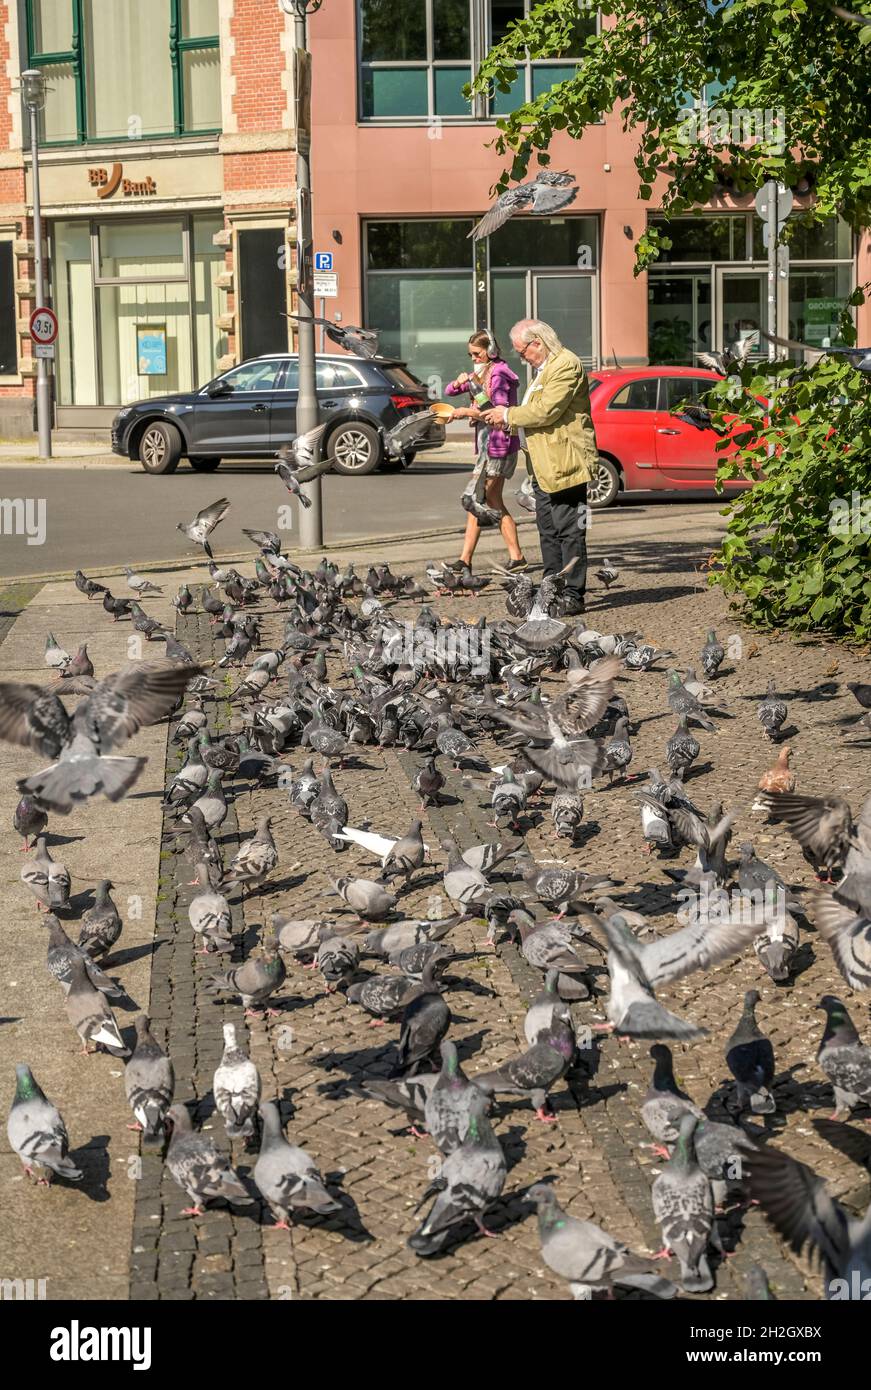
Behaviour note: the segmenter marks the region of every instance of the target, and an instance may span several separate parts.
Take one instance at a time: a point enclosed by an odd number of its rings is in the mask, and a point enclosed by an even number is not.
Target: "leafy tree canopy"
[[[660,203],[668,216],[706,203],[726,176],[737,192],[753,191],[772,178],[793,186],[810,170],[816,198],[809,216],[818,220],[838,213],[857,229],[871,224],[871,124],[869,120],[869,68],[871,27],[839,16],[827,0],[627,0],[602,0],[600,32],[587,34],[578,73],[497,120],[496,150],[510,160],[497,186],[499,191],[528,174],[535,158],[540,166],[549,163],[548,145],[559,130],[579,140],[588,127],[620,108],[625,129],[636,133],[640,197],[650,199],[657,174],[667,174]],[[543,0],[486,55],[469,90],[508,92],[522,62],[576,51],[579,17],[591,13],[584,0]],[[639,270],[659,254],[659,234],[652,228],[640,239]],[[701,124],[689,108],[705,93],[716,118]],[[753,113],[762,117],[753,140]]]

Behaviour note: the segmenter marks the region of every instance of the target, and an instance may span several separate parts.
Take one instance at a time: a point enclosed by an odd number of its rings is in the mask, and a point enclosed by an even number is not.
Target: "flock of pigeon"
[[[319,970],[326,986],[372,1016],[372,1026],[399,1025],[392,1075],[367,1078],[363,1090],[429,1133],[442,1158],[420,1205],[432,1203],[407,1244],[421,1258],[460,1246],[498,1201],[506,1181],[506,1159],[492,1120],[495,1097],[510,1097],[543,1124],[557,1123],[549,1095],[567,1075],[593,1082],[601,1033],[651,1041],[653,1073],[639,1113],[664,1164],[650,1193],[664,1243],[659,1256],[631,1250],[599,1226],[566,1214],[551,1183],[536,1182],[526,1194],[537,1209],[543,1261],[581,1297],[626,1287],[664,1298],[715,1287],[708,1252],[719,1247],[717,1216],[723,1205],[757,1200],[791,1247],[819,1255],[828,1281],[869,1267],[871,1216],[855,1222],[812,1170],[770,1144],[754,1119],[776,1109],[774,1048],[755,1020],[758,990],[747,991],[738,1025],[724,1045],[741,1123],[713,1122],[676,1081],[668,1041],[690,1044],[706,1031],[656,998],[663,986],[750,950],[774,982],[790,979],[807,911],[851,990],[871,987],[871,797],[857,816],[843,798],[797,793],[784,738],[789,710],[772,685],[758,707],[761,746],[771,745],[773,764],[760,780],[754,809],[787,826],[819,881],[805,908],[777,872],[743,842],[737,866],[727,857],[736,815],[719,804],[700,807],[693,766],[732,696],[724,647],[712,631],[700,654],[701,678],[634,633],[603,633],[561,616],[568,574],[474,576],[504,589],[507,616],[487,622],[439,619],[436,598],[467,591],[461,577],[435,563],[425,567],[430,590],[378,563],[363,578],[324,559],[312,572],[292,563],[276,533],[245,531],[257,549],[253,578],[215,565],[208,539],[229,509],[224,498],[178,528],[208,554],[210,584],[180,588],[173,601],[180,614],[201,607],[226,645],[217,665],[236,676],[231,693],[141,606],[157,586],[128,569],[129,600],[77,572],[77,589],[166,651],[98,681],[85,647],[71,657],[51,633],[44,654],[55,684],[0,683],[0,735],[51,762],[21,780],[14,824],[28,852],[20,878],[45,915],[48,965],[82,1045],[126,1058],[125,1090],[144,1143],[165,1146],[165,1163],[198,1215],[210,1198],[250,1205],[253,1193],[209,1135],[194,1129],[187,1106],[176,1098],[172,1062],[140,1015],[131,1054],[109,1003],[124,991],[107,970],[123,925],[106,880],[72,940],[60,920],[69,903],[70,875],[47,849],[47,822],[100,794],[119,801],[136,782],[145,760],[114,752],[141,727],[168,718],[185,761],[168,786],[164,804],[179,851],[200,889],[188,907],[193,938],[203,956],[237,956],[208,984],[211,993],[239,998],[246,1015],[272,1014],[292,961]],[[354,847],[381,862],[377,874],[337,873],[330,883],[336,909],[315,920],[277,911],[258,948],[239,961],[229,896],[256,894],[279,864],[268,815],[225,865],[219,837],[233,791],[284,787],[301,845],[317,834],[339,855]],[[467,1076],[459,1061],[449,1002],[452,929],[480,917],[493,944],[512,939],[542,982],[524,1020],[526,1049],[495,1069]],[[620,902],[621,885],[562,860],[536,861],[523,834],[533,807],[550,818],[560,847],[573,849],[597,780],[624,786],[644,842],[681,889],[684,911],[666,934]],[[259,1072],[229,1022],[212,1092],[228,1136],[258,1150],[252,1181],[280,1227],[297,1211],[340,1212],[311,1157],[285,1139],[277,1103],[262,1098]],[[379,834],[351,810],[334,778],[368,746],[413,751],[421,815],[398,837]],[[7,1132],[29,1175],[78,1181],[62,1116],[22,1064]],[[871,1101],[871,1057],[841,1000],[828,994],[817,1064],[833,1085],[838,1116]],[[489,799],[493,840],[465,847],[443,836],[436,857],[423,837],[427,808],[438,804],[447,778]],[[632,775],[632,687],[636,681],[663,682],[663,702],[675,721],[658,768]],[[401,896],[436,865],[453,914],[422,920],[403,915]],[[220,694],[237,712],[231,732],[218,738],[206,708]],[[267,650],[259,632],[267,605],[283,614],[283,641]],[[303,444],[284,461],[292,476],[314,465]],[[861,711],[871,711],[871,685],[851,685]],[[658,1257],[675,1254],[680,1281],[665,1278]],[[607,560],[598,575],[606,592],[620,577]],[[376,958],[384,967],[363,976],[360,958]],[[412,621],[399,618],[400,603],[419,603]]]

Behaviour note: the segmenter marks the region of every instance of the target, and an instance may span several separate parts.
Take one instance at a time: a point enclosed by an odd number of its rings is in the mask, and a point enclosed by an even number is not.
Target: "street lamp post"
[[[23,99],[29,113],[32,168],[33,219],[35,250],[36,308],[44,308],[45,286],[39,172],[38,115],[45,103],[45,76],[39,69],[27,69],[21,73]],[[51,419],[51,385],[48,360],[40,355],[37,359],[37,394],[36,398],[39,457],[43,459],[52,458]]]
[[[306,52],[306,16],[319,10],[322,0],[279,0],[281,10],[294,16],[296,102],[297,120],[297,281],[298,397],[296,411],[296,429],[301,434],[316,428],[319,418],[316,384],[316,371],[312,266],[311,160],[311,125],[309,111],[308,66],[309,58]],[[316,549],[323,545],[322,500],[321,478],[317,478],[303,486],[312,506],[301,510],[300,541],[303,548]]]

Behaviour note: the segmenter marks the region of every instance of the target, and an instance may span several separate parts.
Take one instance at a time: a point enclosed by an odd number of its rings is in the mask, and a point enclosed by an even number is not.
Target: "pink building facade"
[[[313,57],[313,168],[315,251],[331,253],[339,293],[322,301],[327,316],[382,329],[384,350],[404,356],[419,376],[437,382],[462,367],[465,337],[476,325],[489,324],[504,344],[511,322],[528,312],[552,322],[589,365],[694,362],[694,353],[751,334],[763,355],[758,329],[766,324],[767,270],[761,224],[751,199],[728,194],[668,230],[674,244],[668,262],[636,277],[634,244],[656,211],[656,203],[639,200],[633,136],[624,133],[618,111],[576,141],[558,134],[551,147],[551,168],[572,171],[580,190],[560,219],[517,218],[476,249],[467,233],[491,201],[490,191],[504,165],[490,145],[497,133],[491,108],[479,101],[473,115],[459,94],[475,60],[506,25],[529,9],[529,0],[329,0],[310,20],[309,43]],[[789,277],[780,284],[781,323],[792,335],[823,346],[834,332],[836,302],[871,276],[871,240],[835,223],[799,234],[793,244]],[[534,94],[570,72],[570,60],[525,66],[517,86]],[[871,341],[871,311],[860,310],[860,342]]]

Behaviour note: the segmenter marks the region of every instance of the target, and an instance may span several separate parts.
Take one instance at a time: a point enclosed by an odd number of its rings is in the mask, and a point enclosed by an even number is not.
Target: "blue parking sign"
[[[322,272],[329,272],[333,270],[333,253],[329,252],[321,252],[315,254],[315,270]]]

